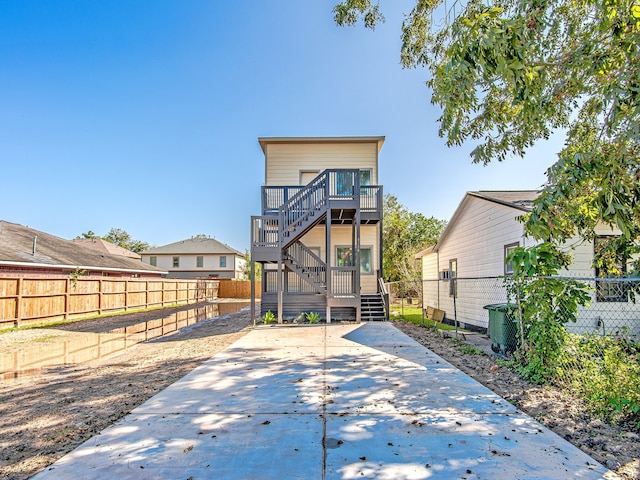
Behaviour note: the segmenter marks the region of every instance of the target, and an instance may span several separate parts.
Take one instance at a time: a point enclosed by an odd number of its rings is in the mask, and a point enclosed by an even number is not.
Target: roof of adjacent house
[[[380,151],[385,140],[385,136],[339,136],[335,137],[259,137],[258,140],[263,151],[266,155],[266,145],[276,143],[376,143],[378,152]]]
[[[101,252],[115,255],[119,255],[131,258],[141,259],[141,255],[114,244],[108,241],[98,238],[93,239],[87,238],[81,239],[73,239],[72,241],[74,242]]]
[[[470,191],[466,193],[441,235],[436,245],[420,252],[414,258],[420,258],[431,253],[436,252],[456,222],[469,198],[471,197],[478,198],[524,212],[528,212],[532,210],[534,200],[540,195],[540,191],[536,190],[502,190],[498,191]]]
[[[0,264],[18,266],[74,268],[114,271],[167,273],[165,270],[143,263],[139,260],[121,255],[100,252],[96,249],[37,230],[17,224],[0,220]]]
[[[182,254],[230,254],[240,256],[245,256],[240,252],[214,238],[208,237],[196,236],[191,238],[183,240],[162,246],[149,249],[140,253],[144,255],[157,254],[177,255]]]
[[[514,191],[473,191],[467,192],[467,195],[473,196],[497,203],[524,211],[530,211],[533,205],[533,201],[540,195],[540,191],[536,190],[516,190]]]

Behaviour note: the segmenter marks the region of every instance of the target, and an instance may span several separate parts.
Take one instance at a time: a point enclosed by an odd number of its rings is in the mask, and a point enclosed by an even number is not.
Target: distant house
[[[103,252],[74,241],[68,240],[17,224],[0,220],[0,276],[38,276],[42,277],[67,276],[74,272],[82,272],[82,276],[93,277],[113,277],[158,278],[167,274],[165,270],[145,264],[138,259],[123,255]]]
[[[191,238],[166,245],[146,250],[141,253],[143,263],[161,268],[167,271],[170,278],[243,278],[246,262],[244,255],[231,247],[211,237],[196,236]]]
[[[523,224],[516,219],[530,210],[540,192],[532,190],[520,191],[475,191],[467,192],[435,246],[417,254],[422,263],[423,293],[423,305],[445,310],[448,319],[454,318],[454,291],[456,303],[455,313],[458,320],[468,326],[486,328],[488,324],[488,311],[482,307],[488,304],[502,303],[507,301],[501,278],[512,273],[511,266],[504,261],[511,250],[519,246],[527,247],[535,245],[536,241],[525,234]],[[561,275],[591,279],[593,289],[591,306],[587,309],[581,309],[577,324],[569,326],[573,331],[582,332],[593,331],[603,318],[609,318],[617,325],[628,325],[633,332],[640,331],[637,320],[640,311],[640,307],[630,301],[621,283],[593,279],[598,276],[592,265],[595,243],[576,237],[566,242],[565,247],[573,256],[573,263]],[[620,234],[603,224],[597,231],[599,238]],[[451,281],[452,276],[458,279],[455,283]]]
[[[141,255],[107,241],[99,238],[93,239],[73,239],[72,241],[100,252],[115,255],[119,255],[139,260],[141,259]]]

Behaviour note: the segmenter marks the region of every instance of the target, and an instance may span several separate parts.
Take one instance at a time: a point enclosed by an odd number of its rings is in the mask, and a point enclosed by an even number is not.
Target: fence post
[[[99,281],[98,303],[98,311],[99,315],[102,315],[103,311],[103,289],[104,287],[102,278],[100,278]]]
[[[64,314],[64,318],[65,320],[69,318],[69,307],[70,289],[70,285],[71,283],[69,278],[67,276],[65,283],[65,293]]]
[[[21,322],[22,308],[22,298],[23,278],[18,276],[17,283],[17,293],[15,313],[15,319],[14,323],[15,327],[19,327]]]

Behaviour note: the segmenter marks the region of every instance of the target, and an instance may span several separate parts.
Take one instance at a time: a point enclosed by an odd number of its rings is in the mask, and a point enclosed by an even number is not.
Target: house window
[[[179,268],[179,261],[180,257],[178,256],[173,256],[172,260],[172,264],[173,268]]]
[[[614,281],[598,280],[598,278],[610,276],[606,272],[597,267],[595,269],[596,282],[596,302],[628,302],[628,287],[627,282],[621,281]],[[594,253],[597,252],[607,243],[610,236],[598,236],[594,242]],[[626,262],[622,258],[616,265],[621,277],[626,271]]]
[[[227,257],[225,256],[220,256],[219,261],[219,266],[222,268],[226,268],[227,264]]]
[[[196,259],[196,267],[199,268],[203,268],[203,256],[197,256]]]
[[[510,244],[504,246],[504,271],[505,275],[511,275],[514,273],[513,268],[513,266],[510,261],[508,262],[507,263],[507,258],[512,251],[516,248],[520,246],[518,242]]]
[[[157,266],[157,257],[155,256],[151,256],[149,260],[150,260],[150,265],[153,266]]]
[[[370,247],[360,248],[360,272],[362,273],[369,274],[373,272],[372,265],[372,248]],[[337,247],[336,251],[337,265],[341,267],[353,266],[353,262],[352,247]]]
[[[319,172],[318,170],[300,170],[300,185],[307,185],[318,176]]]
[[[353,172],[349,171],[345,172],[339,171],[336,176],[337,195],[342,195],[349,196],[353,194],[354,190],[354,183]],[[371,170],[359,170],[359,178],[361,186],[371,185]]]
[[[457,259],[450,259],[449,262],[449,296],[456,296],[456,283],[455,279],[457,278]]]

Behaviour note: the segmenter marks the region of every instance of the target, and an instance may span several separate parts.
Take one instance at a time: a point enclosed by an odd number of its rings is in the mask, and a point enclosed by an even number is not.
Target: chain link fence
[[[436,319],[464,329],[485,332],[492,342],[492,350],[510,359],[525,377],[539,383],[549,383],[573,390],[589,401],[596,411],[607,417],[618,415],[629,416],[640,424],[640,291],[640,279],[554,277],[529,279],[529,290],[512,286],[509,291],[510,277],[484,277],[427,280],[412,282],[396,282],[389,285],[392,299],[399,303],[420,307],[427,317],[436,315]],[[578,288],[583,301],[572,304],[564,300]]]

